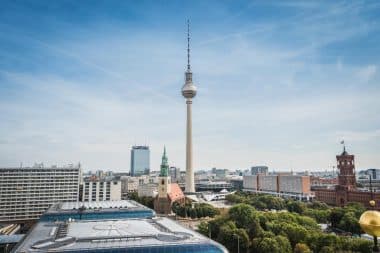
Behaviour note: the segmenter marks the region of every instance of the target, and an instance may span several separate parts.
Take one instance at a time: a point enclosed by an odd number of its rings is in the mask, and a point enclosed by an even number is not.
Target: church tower
[[[166,215],[172,213],[172,206],[174,202],[178,202],[180,204],[185,204],[185,197],[181,189],[177,183],[171,183],[171,178],[169,175],[169,168],[168,159],[166,153],[166,149],[164,146],[164,152],[162,158],[160,169],[160,173],[158,179],[158,194],[154,201],[154,209],[158,214],[162,214]]]
[[[169,170],[168,159],[166,153],[166,147],[164,147],[164,151],[160,168],[159,180],[158,191],[158,197],[161,198],[167,198],[167,195],[170,194],[171,190],[171,180],[169,174]]]

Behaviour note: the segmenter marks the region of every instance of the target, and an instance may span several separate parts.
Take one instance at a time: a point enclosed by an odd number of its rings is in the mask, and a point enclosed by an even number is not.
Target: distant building
[[[88,177],[84,178],[82,184],[80,188],[81,192],[80,194],[81,198],[80,201],[117,201],[121,200],[121,181],[119,177],[114,177],[108,176],[110,177],[104,177],[100,178],[96,177]]]
[[[169,170],[169,174],[171,178],[172,183],[173,182],[177,182],[181,181],[181,173],[180,168],[174,167],[170,167]]]
[[[26,222],[36,220],[54,203],[68,201],[77,201],[78,197],[80,177],[81,172],[80,165],[76,166],[56,167],[58,166],[46,167],[42,164],[38,164],[32,167],[6,168],[0,168],[0,222],[5,222],[9,223],[16,222]]]
[[[215,176],[216,179],[225,179],[227,175],[228,170],[226,169],[220,169],[214,168],[213,167],[212,172]]]
[[[181,189],[177,183],[171,183],[171,177],[169,176],[168,169],[169,171],[168,159],[166,155],[166,150],[165,148],[163,153],[160,173],[159,177],[158,194],[154,202],[154,208],[157,213],[164,214],[170,214],[172,211],[172,206],[174,202],[178,202],[184,205],[185,201],[185,197]]]
[[[337,178],[327,178],[316,176],[311,176],[311,186],[314,187],[322,187],[327,186],[327,187],[336,185],[338,181]]]
[[[368,191],[360,191],[356,186],[354,155],[349,155],[344,146],[343,152],[339,155],[336,156],[337,162],[337,167],[339,171],[338,178],[338,184],[333,188],[328,188],[314,189],[315,195],[317,200],[324,202],[331,205],[344,206],[348,203],[353,202],[358,202],[369,208],[369,201],[373,199],[376,203],[375,209],[380,210],[380,193],[372,193]]]
[[[251,175],[264,174],[264,175],[268,174],[268,167],[266,166],[255,166],[251,167]]]
[[[130,167],[131,176],[149,175],[150,169],[150,151],[148,146],[133,146],[131,150],[131,169]]]
[[[158,193],[158,185],[155,183],[148,183],[146,184],[139,184],[137,190],[139,198],[140,197],[156,197]]]
[[[313,195],[310,190],[310,176],[282,175],[258,175],[246,176],[243,177],[243,191],[248,192],[269,194],[281,197],[289,198],[293,198],[307,201],[312,199]]]
[[[128,199],[128,194],[132,192],[137,192],[139,183],[139,179],[135,177],[126,176],[122,176],[120,180],[121,180],[121,197],[123,200]]]
[[[376,169],[372,168],[373,169],[368,169],[364,171],[361,171],[363,174],[367,176],[367,178],[368,180],[371,176],[371,180],[380,180],[380,169]]]

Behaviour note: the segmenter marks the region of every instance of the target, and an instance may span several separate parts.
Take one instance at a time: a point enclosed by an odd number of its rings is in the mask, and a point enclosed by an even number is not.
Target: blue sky
[[[167,146],[170,164],[185,168],[185,102],[180,93],[186,66],[186,19],[191,19],[191,62],[198,94],[193,103],[194,162],[197,169],[214,167],[234,169],[263,164],[280,169],[311,170],[330,168],[335,164],[335,155],[341,152],[340,139],[346,140],[348,152],[355,153],[357,168],[380,167],[380,4],[375,1],[111,1],[3,1],[0,11],[0,166],[32,165],[35,161],[58,165],[81,161],[85,169],[112,169],[122,171],[129,171],[130,147],[134,144],[150,144],[152,152],[151,161],[153,169],[158,169],[163,146]]]

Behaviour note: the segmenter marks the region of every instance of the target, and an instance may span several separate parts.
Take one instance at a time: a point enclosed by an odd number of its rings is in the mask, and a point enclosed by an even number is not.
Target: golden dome
[[[380,212],[376,211],[367,211],[363,213],[360,218],[359,223],[361,227],[367,234],[378,237],[380,236]]]
[[[377,204],[376,203],[374,200],[370,200],[372,201],[369,201],[370,206],[373,207]]]

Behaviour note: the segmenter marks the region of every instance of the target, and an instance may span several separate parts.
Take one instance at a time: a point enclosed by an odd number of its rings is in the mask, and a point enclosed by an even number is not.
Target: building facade
[[[342,154],[336,156],[337,162],[337,167],[339,171],[338,178],[338,183],[335,187],[331,188],[326,188],[314,189],[316,199],[331,205],[340,206],[345,206],[347,203],[354,202],[362,203],[365,207],[370,208],[369,201],[374,199],[376,203],[375,209],[380,210],[380,193],[367,191],[361,191],[357,189],[356,185],[355,168],[354,155],[349,155],[344,146]]]
[[[262,175],[243,176],[243,191],[255,193],[262,193],[269,194],[281,197],[292,198],[303,200],[307,201],[312,199],[313,195],[310,189],[310,176],[282,175]]]
[[[121,176],[121,198],[124,200],[128,199],[128,194],[133,192],[137,192],[138,188],[139,182],[138,178],[134,177],[126,176]]]
[[[120,178],[96,178],[98,177],[93,178],[84,178],[82,184],[80,188],[80,197],[81,195],[80,201],[117,201],[121,200],[121,182]]]
[[[36,220],[53,204],[58,202],[73,201],[78,201],[79,185],[81,172],[80,165],[76,166],[59,167],[55,166],[49,167],[44,167],[42,163],[32,167],[10,168],[0,168],[0,223],[3,222],[9,223],[14,222],[26,222]]]
[[[150,169],[150,151],[148,146],[133,146],[131,150],[131,161],[130,172],[131,176],[149,175]]]

